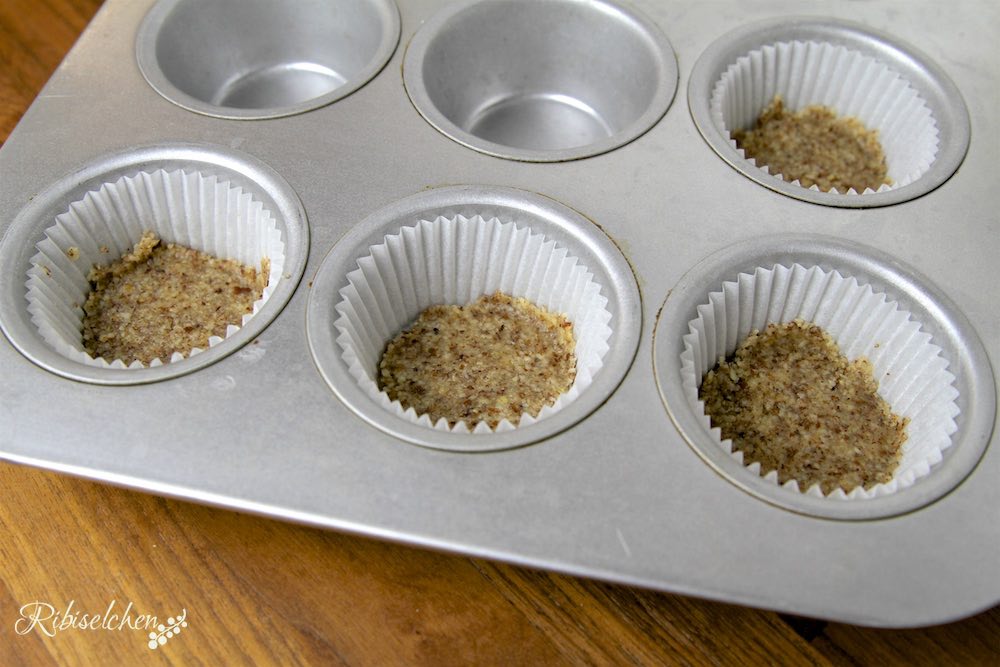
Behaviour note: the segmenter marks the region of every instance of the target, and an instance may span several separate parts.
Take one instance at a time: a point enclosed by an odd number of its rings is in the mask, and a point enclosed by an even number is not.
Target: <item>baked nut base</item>
[[[745,464],[760,463],[762,475],[776,469],[780,484],[795,479],[803,491],[818,483],[825,495],[840,487],[847,492],[860,485],[867,489],[879,483],[889,482],[899,462],[907,421],[895,415],[878,393],[870,363],[862,357],[850,363],[840,352],[835,342],[818,326],[798,320],[785,324],[771,324],[762,332],[752,332],[729,360],[723,360],[704,377],[699,395],[714,426],[721,428],[723,438],[732,440],[734,449],[743,452]]]
[[[108,361],[120,359],[127,365],[137,360],[147,365],[155,359],[167,360],[176,352],[186,356],[194,347],[207,348],[211,336],[225,337],[227,325],[241,325],[243,316],[251,312],[255,301],[261,298],[268,276],[267,260],[263,262],[260,272],[231,260],[224,260],[186,247],[163,243],[148,230],[130,252],[108,266],[95,265],[87,276],[93,288],[84,306],[83,341],[86,351],[94,357],[102,357]]]
[[[550,405],[573,384],[576,372],[575,346],[571,323],[563,316],[550,313],[522,298],[514,298],[498,292],[465,306],[436,305],[424,310],[413,325],[390,342],[379,364],[379,388],[406,408],[413,407],[418,414],[428,414],[433,423],[444,417],[452,426],[463,420],[470,429],[483,420],[493,429],[505,418],[516,425],[524,413],[534,416],[546,405]]]
[[[764,110],[752,130],[736,130],[730,135],[748,159],[753,158],[758,166],[767,166],[772,174],[780,173],[786,182],[798,181],[805,189],[815,185],[825,192],[835,189],[842,194],[853,188],[858,194],[868,189],[875,191],[884,184],[891,185],[892,181],[888,178],[886,160],[876,131],[868,129],[854,117],[840,118],[831,109],[818,105],[809,106],[795,113],[786,112],[781,96],[776,96]]]

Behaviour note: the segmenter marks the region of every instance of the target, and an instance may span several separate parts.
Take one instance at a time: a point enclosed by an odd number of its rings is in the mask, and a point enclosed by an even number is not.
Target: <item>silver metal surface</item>
[[[404,63],[404,83],[414,105],[429,123],[453,140],[484,153],[513,160],[555,162],[596,155],[626,144],[651,128],[664,115],[676,92],[678,71],[671,45],[658,26],[640,13],[606,0],[467,0],[444,7],[422,26],[408,47]]]
[[[672,289],[661,310],[654,335],[654,368],[657,384],[672,421],[699,456],[731,482],[766,501],[808,515],[837,519],[876,519],[916,510],[948,493],[964,479],[978,463],[992,435],[996,413],[996,391],[991,363],[973,327],[950,300],[918,272],[886,254],[858,244],[824,236],[776,235],[745,241],[716,253],[696,265]],[[933,467],[930,475],[891,495],[865,500],[841,500],[834,498],[818,498],[768,483],[732,458],[707,431],[684,395],[680,380],[682,340],[698,306],[708,301],[708,292],[722,289],[722,283],[759,268],[793,263],[816,266],[858,279],[911,313],[940,348],[958,382],[960,413],[957,430],[942,462]]]
[[[755,21],[815,11],[855,20],[920,47],[952,77],[968,106],[973,138],[961,169],[928,195],[897,205],[862,210],[816,206],[764,189],[725,164],[705,143],[683,105],[675,105],[647,132],[622,148],[586,159],[543,164],[497,159],[448,140],[415,112],[402,83],[403,50],[367,85],[336,103],[287,118],[250,123],[197,115],[167,101],[147,85],[135,64],[133,36],[152,5],[149,0],[109,0],[0,151],[0,228],[4,233],[38,194],[102,155],[127,153],[139,146],[181,141],[213,144],[251,155],[277,172],[297,193],[309,217],[310,240],[305,277],[279,316],[249,344],[193,374],[125,388],[73,382],[40,368],[7,343],[0,344],[0,458],[103,481],[338,530],[700,597],[867,625],[912,626],[949,621],[998,604],[1000,594],[1000,450],[993,441],[971,473],[949,493],[915,511],[875,521],[832,521],[790,512],[740,490],[695,453],[666,415],[653,372],[653,328],[645,327],[634,363],[606,402],[577,424],[532,446],[474,455],[410,446],[370,425],[335,397],[315,366],[305,331],[309,283],[332,248],[372,212],[430,188],[459,184],[511,187],[543,194],[583,214],[602,228],[630,262],[641,291],[642,321],[652,324],[661,303],[685,274],[718,249],[769,234],[821,234],[871,247],[919,271],[968,320],[994,364],[1000,357],[1000,318],[995,295],[1000,199],[994,175],[1000,160],[1000,67],[994,54],[1000,7],[990,0],[839,3],[634,0],[670,38],[680,64],[682,91],[691,66],[719,36]],[[401,8],[401,37],[406,44],[445,4],[436,0],[408,0]]]
[[[640,295],[632,271],[619,250],[599,228],[579,214],[545,197],[519,190],[491,187],[453,187],[436,189],[408,197],[377,211],[353,228],[329,253],[312,283],[307,310],[307,331],[311,351],[319,370],[339,398],[364,420],[389,434],[428,447],[455,451],[476,452],[498,451],[536,442],[569,428],[604,403],[625,376],[635,356],[642,327]],[[364,392],[349,371],[336,341],[338,333],[334,325],[340,289],[347,285],[347,273],[358,267],[358,259],[387,235],[398,233],[400,227],[419,221],[458,213],[468,218],[476,215],[512,221],[552,240],[582,262],[595,277],[609,303],[612,333],[602,368],[592,384],[576,400],[549,417],[510,432],[482,434],[446,432],[407,422],[379,406]]]
[[[261,0],[162,0],[153,7],[141,25],[135,41],[137,62],[148,83],[167,99],[187,109],[212,116],[234,119],[265,119],[291,115],[324,106],[342,98],[364,85],[385,66],[398,44],[400,27],[398,9],[392,0],[288,0],[278,3]]]
[[[695,64],[688,85],[688,100],[692,117],[705,140],[720,157],[745,176],[768,188],[794,198],[821,205],[857,208],[884,206],[911,200],[935,189],[953,175],[966,155],[970,139],[970,119],[964,100],[957,86],[933,59],[899,38],[856,22],[827,18],[805,17],[783,17],[746,25],[721,36],[706,49]],[[886,65],[907,80],[929,106],[939,130],[939,152],[928,171],[912,183],[889,191],[855,195],[816,191],[774,177],[744,158],[730,141],[725,130],[714,121],[710,113],[710,100],[714,86],[728,66],[750,51],[766,45],[795,40],[825,42],[865,54]]]
[[[70,379],[100,384],[121,385],[145,383],[180,376],[211,364],[238,349],[258,336],[287,303],[302,277],[308,252],[309,228],[301,202],[282,177],[257,160],[240,152],[209,145],[168,143],[129,150],[104,156],[63,177],[35,197],[20,212],[7,229],[0,244],[0,315],[0,326],[10,342],[39,366]],[[227,180],[241,187],[272,212],[285,245],[285,271],[272,295],[257,314],[235,334],[214,346],[182,360],[156,367],[121,369],[89,366],[62,355],[44,341],[32,321],[25,295],[27,274],[37,245],[56,218],[86,194],[122,177],[157,170],[195,169]]]

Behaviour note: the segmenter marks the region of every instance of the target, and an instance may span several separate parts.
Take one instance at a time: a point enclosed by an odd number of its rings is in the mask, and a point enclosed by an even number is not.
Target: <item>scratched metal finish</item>
[[[722,247],[765,234],[823,234],[873,247],[919,270],[968,320],[994,364],[1000,357],[1000,313],[995,306],[1000,198],[993,175],[1000,156],[1000,67],[994,54],[1000,8],[987,0],[960,3],[871,1],[838,4],[775,0],[754,3],[638,0],[633,4],[658,24],[673,45],[680,73],[677,98],[654,128],[621,148],[591,158],[555,164],[527,164],[480,154],[444,137],[413,108],[403,87],[401,67],[407,43],[442,3],[426,0],[400,2],[401,43],[384,70],[356,92],[325,107],[286,118],[254,121],[224,120],[191,113],[165,100],[145,82],[135,62],[134,35],[152,2],[109,0],[0,152],[0,228],[2,232],[37,193],[100,156],[163,142],[207,143],[245,153],[276,171],[298,193],[309,220],[310,238],[304,277],[281,314],[253,341],[208,367],[178,378],[131,387],[97,386],[65,379],[36,366],[5,341],[0,346],[0,455],[5,459],[164,494],[325,527],[663,590],[818,617],[879,626],[910,626],[948,621],[997,604],[1000,589],[1000,450],[989,445],[975,470],[949,494],[914,512],[875,521],[834,521],[804,516],[762,501],[721,477],[691,449],[667,416],[653,374],[653,330],[658,308],[683,275]],[[585,214],[616,242],[634,269],[642,295],[640,347],[628,374],[606,403],[570,429],[528,447],[482,455],[437,451],[395,440],[358,418],[335,397],[313,364],[304,331],[309,282],[336,241],[373,211],[427,188],[457,184],[511,187],[540,193]],[[865,210],[820,207],[772,192],[738,173],[705,143],[691,118],[686,98],[692,66],[719,36],[755,20],[803,14],[828,15],[859,22],[916,45],[954,80],[968,107],[972,130],[970,148],[957,174],[928,195],[897,205]],[[968,397],[985,407],[996,396]]]

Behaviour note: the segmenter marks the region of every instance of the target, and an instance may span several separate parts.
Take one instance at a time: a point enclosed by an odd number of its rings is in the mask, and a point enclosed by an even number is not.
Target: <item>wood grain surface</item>
[[[885,631],[786,617],[774,613],[656,593],[378,542],[162,498],[0,463],[0,665],[223,664],[443,665],[460,664],[927,664],[1000,665],[1000,607],[961,622],[920,630]],[[99,0],[0,0],[0,140],[6,137],[99,6]],[[138,624],[140,615],[156,615],[160,624],[186,611],[187,627],[154,650],[147,647],[149,629],[68,628],[47,636],[37,626],[22,635],[16,626],[26,605],[40,613],[65,612],[80,625],[82,614],[106,616],[109,604]]]

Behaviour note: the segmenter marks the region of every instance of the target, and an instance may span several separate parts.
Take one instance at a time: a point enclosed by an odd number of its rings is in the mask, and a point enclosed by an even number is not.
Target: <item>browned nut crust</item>
[[[147,365],[156,358],[166,362],[175,351],[186,356],[194,347],[207,348],[210,335],[224,337],[228,325],[240,325],[244,315],[252,312],[253,303],[260,298],[267,281],[269,263],[265,258],[259,271],[230,260],[223,260],[186,247],[163,243],[148,230],[130,252],[108,266],[94,265],[88,276],[92,289],[84,306],[83,341],[86,351],[93,357],[102,357],[108,361],[119,359],[128,365],[137,359]]]
[[[505,418],[516,425],[523,413],[535,416],[546,405],[550,405],[573,384],[576,371],[575,346],[571,324],[565,317],[551,313],[522,298],[513,298],[498,292],[465,306],[433,306],[425,310],[411,326],[389,343],[379,365],[379,387],[405,408],[413,407],[418,414],[428,414],[434,423],[443,416],[452,426],[462,420],[471,428],[483,420],[493,429]]]
[[[847,492],[860,485],[866,489],[891,480],[900,458],[908,421],[895,415],[878,393],[870,363],[864,357],[850,362],[840,352],[835,342],[817,325],[798,320],[785,324],[770,324],[762,333],[752,332],[729,359],[723,359],[705,376],[699,393],[713,426],[721,428],[723,438],[732,440],[734,449],[743,452],[746,465],[759,461],[762,475],[776,469],[780,484],[795,479],[803,491],[817,483],[825,495],[839,487]]]
[[[809,106],[794,114],[785,111],[781,97],[777,95],[764,110],[752,130],[736,130],[731,135],[739,148],[743,149],[747,158],[753,158],[758,166],[767,166],[772,174],[780,173],[785,181],[799,180],[802,186],[808,188],[815,184],[824,192],[834,189],[845,194],[851,187],[860,194],[869,188],[876,192],[881,185],[893,183],[888,177],[885,157],[876,131],[868,129],[854,117],[840,118],[829,108],[817,105]]]

